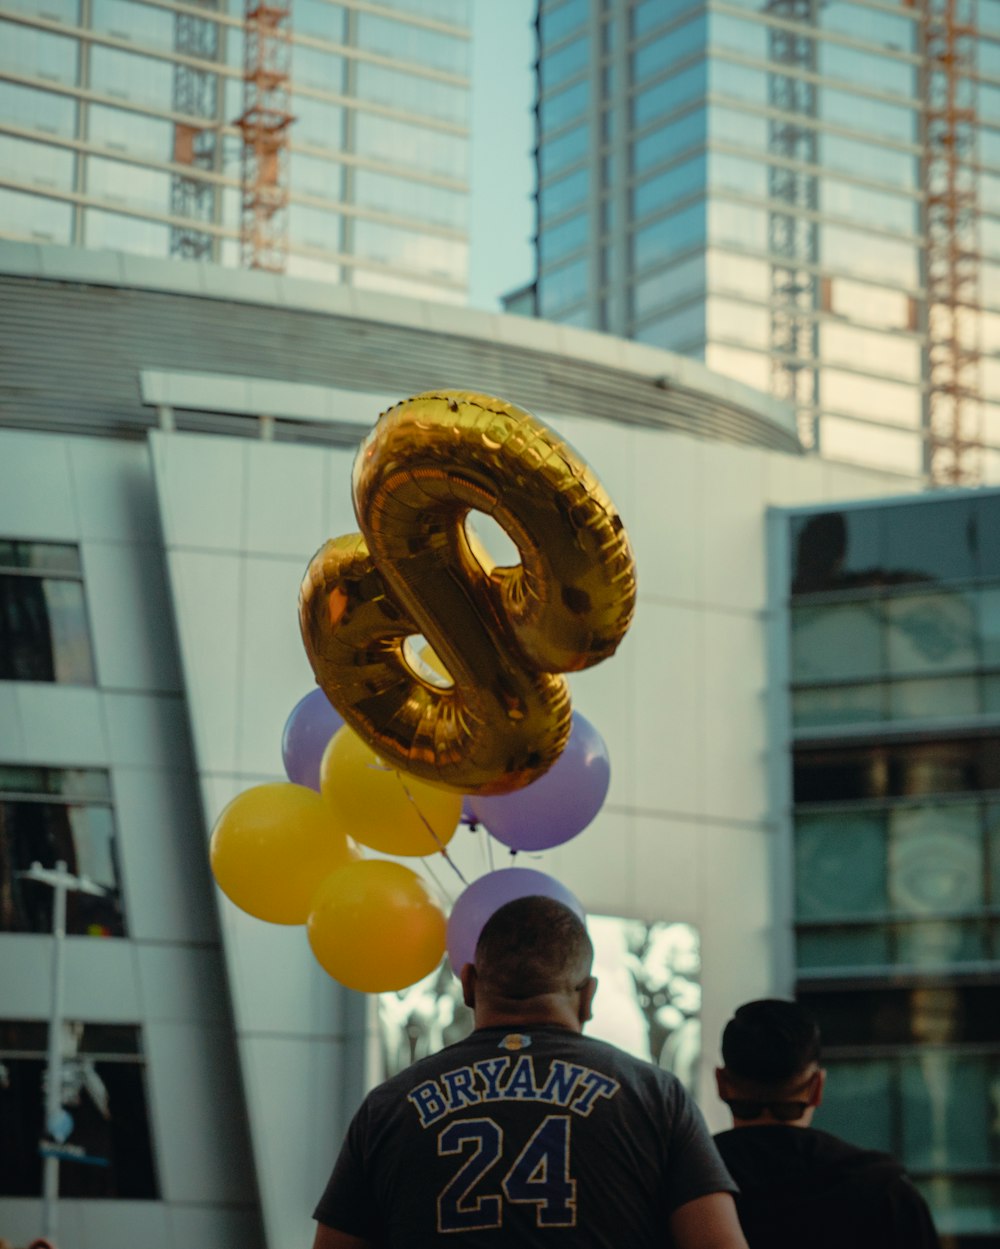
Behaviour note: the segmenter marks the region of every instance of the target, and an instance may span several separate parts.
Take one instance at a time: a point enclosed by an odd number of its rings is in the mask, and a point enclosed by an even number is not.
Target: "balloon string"
[[[439,852],[455,872],[464,885],[469,885],[461,871],[449,855],[444,844],[439,837],[431,824],[420,809],[398,770],[395,774],[406,796],[413,806],[419,818],[423,823],[438,847]]]
[[[420,860],[420,866],[429,876],[440,896],[449,907],[454,905],[454,900],[449,892],[443,885],[430,865],[429,861],[425,858]]]

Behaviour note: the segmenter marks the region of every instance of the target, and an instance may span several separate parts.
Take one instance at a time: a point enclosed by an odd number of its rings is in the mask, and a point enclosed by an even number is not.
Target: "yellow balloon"
[[[406,857],[427,856],[435,853],[451,840],[460,821],[462,802],[461,795],[427,784],[408,774],[398,772],[382,763],[371,749],[347,726],[342,726],[334,735],[323,756],[320,771],[321,794],[336,815],[338,825],[357,842],[383,853]]]
[[[316,959],[328,974],[348,988],[373,993],[403,989],[429,974],[439,963],[445,951],[447,919],[419,876],[403,865],[377,859],[352,863],[334,873],[319,887],[308,920],[308,939]]]
[[[216,822],[211,836],[210,857],[212,872],[220,888],[236,906],[255,917],[278,924],[306,924],[316,889],[333,871],[353,860],[347,839],[334,814],[316,791],[289,782],[260,785],[244,791],[226,806]]]

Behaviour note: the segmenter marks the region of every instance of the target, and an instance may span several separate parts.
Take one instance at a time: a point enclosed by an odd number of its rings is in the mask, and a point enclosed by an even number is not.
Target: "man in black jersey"
[[[750,1249],[884,1249],[938,1249],[939,1241],[927,1206],[898,1163],[888,1155],[858,1148],[809,1126],[823,1094],[826,1073],[820,1066],[820,1031],[813,1017],[794,1001],[762,1000],[741,1005],[725,1028],[722,1044],[724,1066],[716,1071],[719,1094],[733,1114],[734,1128],[715,1137],[724,1161],[739,1185],[737,1209]]]
[[[484,927],[473,964],[461,969],[465,1000],[474,1009],[476,1029],[469,1038],[417,1063],[370,1094],[354,1118],[328,1186],[314,1213],[318,1224],[314,1249],[414,1249],[443,1243],[475,1249],[564,1247],[573,1249],[746,1249],[731,1194],[735,1187],[720,1160],[702,1118],[675,1077],[610,1045],[582,1035],[597,985],[591,973],[593,951],[584,926],[572,911],[551,899],[530,896],[502,906]]]

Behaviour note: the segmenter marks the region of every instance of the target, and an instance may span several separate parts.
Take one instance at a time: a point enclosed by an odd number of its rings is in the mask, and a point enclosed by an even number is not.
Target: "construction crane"
[[[287,259],[288,156],[289,128],[293,120],[290,110],[291,0],[248,0],[245,14],[244,109],[237,123],[242,135],[241,264],[250,269],[284,272]]]
[[[927,435],[925,468],[932,483],[939,485],[977,485],[982,479],[982,403],[980,394],[978,173],[976,165],[976,0],[920,0],[925,58],[926,142],[924,185],[926,200],[926,283],[928,386],[926,423]]]

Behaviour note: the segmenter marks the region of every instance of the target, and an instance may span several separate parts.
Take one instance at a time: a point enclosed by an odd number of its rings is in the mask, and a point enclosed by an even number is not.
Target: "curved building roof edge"
[[[0,275],[127,288],[272,307],[426,331],[491,347],[498,346],[593,368],[615,371],[648,382],[662,392],[685,393],[713,401],[734,415],[743,413],[751,426],[771,426],[771,436],[736,439],[768,444],[793,453],[801,451],[792,405],[711,370],[701,362],[661,349],[595,331],[532,318],[257,271],[116,252],[0,239]],[[692,427],[690,432],[704,437],[707,431]]]

